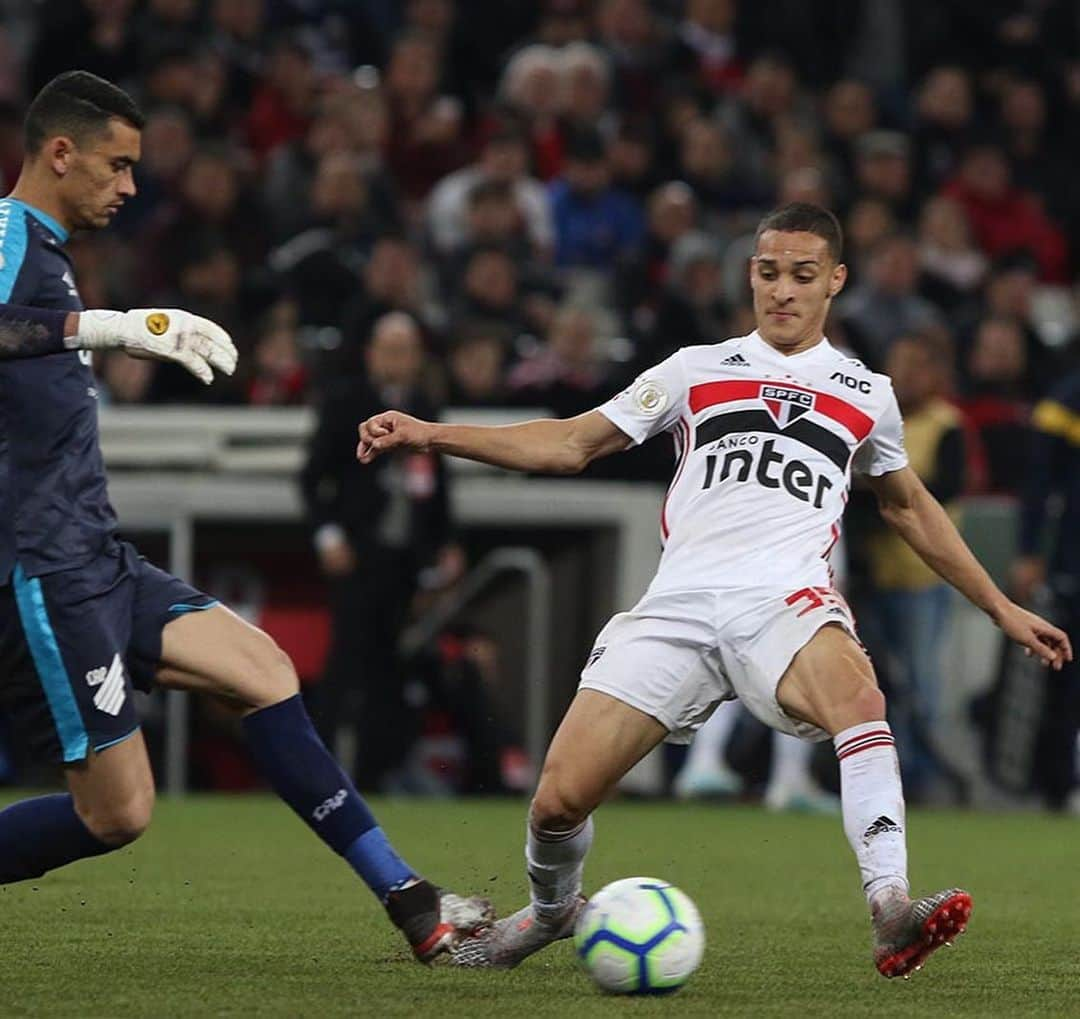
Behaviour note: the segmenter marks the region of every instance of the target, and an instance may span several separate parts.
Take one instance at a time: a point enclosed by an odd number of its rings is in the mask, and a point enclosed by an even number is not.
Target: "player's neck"
[[[48,215],[69,233],[71,232],[71,225],[67,220],[55,191],[38,180],[35,174],[24,166],[12,190],[8,196]]]
[[[761,340],[774,351],[785,356],[793,356],[810,350],[822,343],[825,339],[824,333],[817,331],[810,338],[797,340],[793,343],[780,344],[771,340],[759,330],[758,335]]]

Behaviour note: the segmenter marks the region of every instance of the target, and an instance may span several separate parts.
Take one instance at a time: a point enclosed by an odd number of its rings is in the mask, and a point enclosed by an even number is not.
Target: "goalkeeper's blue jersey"
[[[69,351],[40,357],[0,361],[0,584],[8,583],[16,562],[30,578],[76,567],[93,560],[113,539],[117,520],[107,497],[106,477],[98,441],[97,392],[88,352]],[[82,311],[71,260],[62,247],[68,234],[52,217],[16,199],[0,199],[0,302],[69,311]]]

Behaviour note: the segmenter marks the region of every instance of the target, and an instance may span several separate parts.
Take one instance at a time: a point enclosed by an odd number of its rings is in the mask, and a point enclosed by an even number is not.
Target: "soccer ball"
[[[578,956],[594,981],[606,992],[624,994],[655,994],[672,992],[683,985],[700,964],[705,946],[705,932],[699,912],[687,895],[663,880],[634,876],[607,885],[589,900],[577,920],[574,938]]]

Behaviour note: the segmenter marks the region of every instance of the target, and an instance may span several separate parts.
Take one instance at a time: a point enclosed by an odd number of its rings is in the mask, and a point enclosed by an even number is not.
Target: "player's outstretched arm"
[[[600,412],[592,411],[566,420],[542,419],[507,426],[472,426],[423,421],[397,411],[386,411],[369,418],[360,425],[357,457],[361,463],[370,463],[382,454],[398,448],[429,450],[519,471],[559,474],[577,474],[594,459],[625,449],[630,439]]]
[[[37,308],[10,304],[0,304],[0,360],[5,360],[38,357],[66,351],[65,337],[77,332],[78,314],[61,310]]]
[[[0,360],[39,357],[76,349],[122,349],[134,356],[151,358],[179,363],[206,384],[212,383],[214,370],[231,375],[236,367],[237,353],[229,335],[212,321],[183,311],[171,309],[140,309],[124,312],[105,310],[73,312],[0,303]]]
[[[1001,630],[1046,664],[1058,670],[1073,657],[1069,638],[1063,631],[1011,601],[996,585],[966,544],[948,515],[911,468],[907,468],[868,479],[877,496],[882,516],[932,569],[991,617]]]
[[[134,309],[126,312],[103,310],[83,311],[78,316],[77,335],[66,338],[67,347],[77,349],[121,349],[132,356],[178,363],[205,384],[212,383],[215,370],[232,376],[237,363],[237,351],[228,333],[211,320],[177,309]]]

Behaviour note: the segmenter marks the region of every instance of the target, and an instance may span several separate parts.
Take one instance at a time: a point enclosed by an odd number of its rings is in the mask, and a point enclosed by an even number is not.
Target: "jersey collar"
[[[10,198],[8,200],[14,205],[18,206],[31,215],[51,232],[61,244],[67,241],[69,234],[54,218],[43,211],[18,199]]]
[[[786,355],[778,351],[761,338],[760,334],[756,330],[746,338],[753,349],[754,354],[775,364],[787,366],[803,365],[815,363],[834,350],[827,338],[823,338],[821,342],[806,350],[792,355]]]

